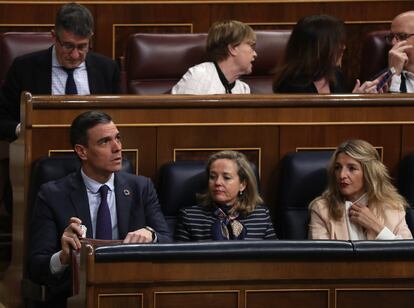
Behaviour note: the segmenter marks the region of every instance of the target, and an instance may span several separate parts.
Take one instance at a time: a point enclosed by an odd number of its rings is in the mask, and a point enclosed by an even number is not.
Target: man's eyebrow
[[[121,134],[118,130],[118,132],[112,136],[111,135],[102,137],[103,138],[98,139],[98,143],[101,143],[105,141],[109,141],[109,140],[118,138],[122,135]]]
[[[102,143],[102,142],[110,140],[112,138],[109,136],[105,136],[105,137],[98,139],[98,143]]]

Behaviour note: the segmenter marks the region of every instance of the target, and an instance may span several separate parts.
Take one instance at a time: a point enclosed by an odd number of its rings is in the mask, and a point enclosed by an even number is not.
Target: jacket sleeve
[[[68,279],[68,273],[62,273],[58,275],[53,275],[50,270],[50,260],[53,254],[61,249],[60,238],[60,234],[61,232],[57,224],[54,212],[50,205],[50,201],[48,197],[50,194],[50,185],[49,183],[42,186],[37,196],[30,225],[29,248],[29,257],[28,261],[30,277],[36,282],[49,285],[55,285],[61,283]],[[64,271],[66,272],[71,269],[69,267]]]
[[[14,141],[17,137],[15,133],[16,127],[20,121],[20,96],[22,90],[20,86],[21,80],[19,73],[21,70],[18,63],[15,60],[8,72],[0,93],[0,140]]]
[[[327,227],[326,221],[325,220],[322,215],[321,210],[320,202],[321,201],[317,200],[311,203],[310,208],[310,220],[308,234],[309,239],[317,240],[324,239],[330,239],[330,233]]]
[[[406,215],[405,211],[398,211],[397,217],[397,224],[394,229],[393,232],[397,237],[404,239],[413,239],[413,237],[409,228],[406,222],[405,215]]]
[[[147,225],[155,230],[159,243],[167,243],[172,242],[172,237],[164,216],[162,212],[156,192],[154,187],[150,179],[147,179],[147,183],[146,187],[143,192],[143,196],[145,201],[145,211],[146,221]]]

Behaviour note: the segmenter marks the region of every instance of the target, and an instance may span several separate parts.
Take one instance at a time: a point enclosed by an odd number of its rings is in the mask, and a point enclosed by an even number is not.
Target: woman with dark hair
[[[207,192],[197,196],[200,204],[180,210],[180,215],[175,234],[175,240],[180,241],[232,240],[246,240],[277,239],[268,209],[262,205],[263,201],[258,192],[255,175],[247,159],[242,153],[234,151],[222,151],[212,155],[208,161],[206,169],[208,177],[208,187]]]
[[[375,93],[378,80],[372,81],[368,81],[361,85],[358,79],[353,89],[347,84],[346,79],[342,73],[340,68],[345,47],[345,28],[343,22],[329,15],[312,15],[303,18],[297,23],[293,30],[287,45],[285,56],[284,63],[276,73],[273,85],[273,91],[276,93],[348,93]]]
[[[406,201],[397,191],[391,183],[390,177],[385,166],[381,161],[377,150],[368,142],[361,140],[348,140],[338,146],[332,157],[328,170],[328,187],[324,193],[310,204],[310,211],[311,217],[309,227],[309,239],[361,240],[373,240],[412,239],[412,235],[406,223],[405,216]]]

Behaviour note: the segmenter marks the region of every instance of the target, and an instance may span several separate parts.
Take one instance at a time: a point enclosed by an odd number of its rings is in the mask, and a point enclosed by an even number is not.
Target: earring
[[[243,194],[243,190],[240,190],[239,192],[239,196],[242,196]]]

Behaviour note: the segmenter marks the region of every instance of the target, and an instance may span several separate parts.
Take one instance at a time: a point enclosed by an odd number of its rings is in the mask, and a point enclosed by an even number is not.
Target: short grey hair
[[[58,37],[62,31],[67,31],[72,33],[79,37],[89,38],[93,35],[94,21],[93,17],[90,11],[86,7],[76,3],[72,2],[64,5],[60,8],[56,15],[55,26],[55,31]]]

